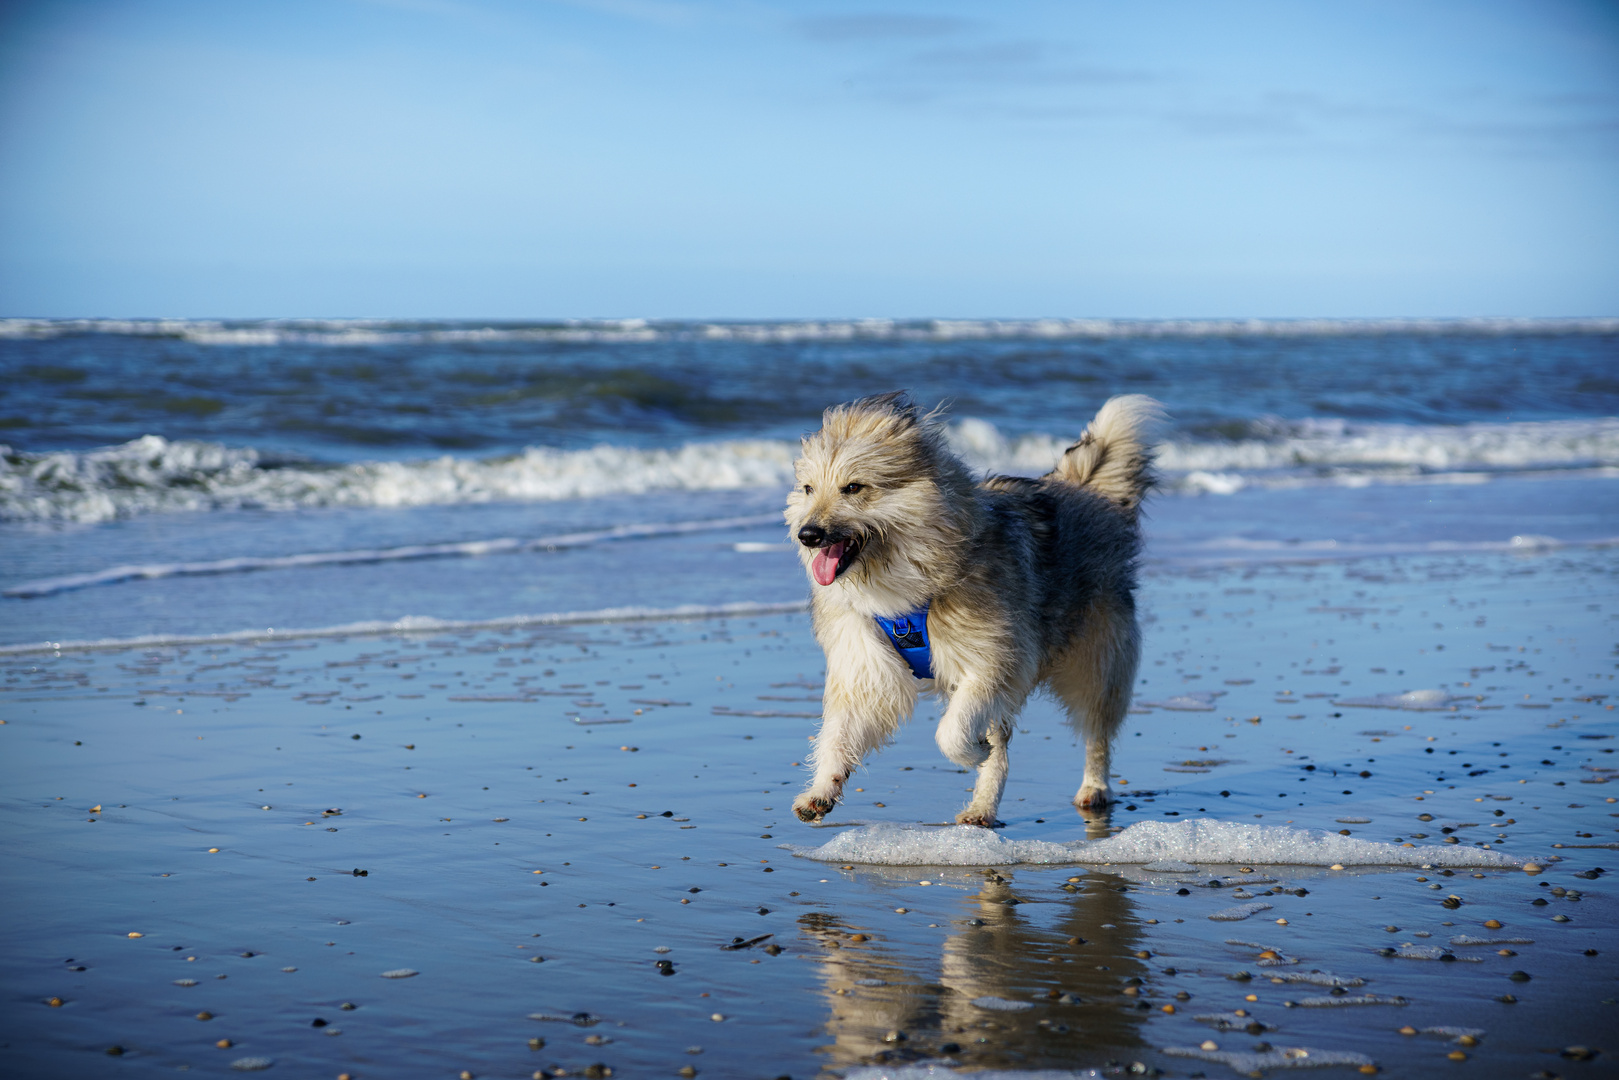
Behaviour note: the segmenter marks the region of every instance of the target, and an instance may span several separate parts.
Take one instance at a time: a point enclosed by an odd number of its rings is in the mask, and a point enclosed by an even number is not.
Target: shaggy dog
[[[948,760],[978,771],[971,801],[956,822],[994,828],[1007,774],[1007,750],[1018,713],[1031,693],[1044,686],[1065,706],[1072,727],[1087,743],[1085,774],[1073,802],[1083,809],[1107,804],[1111,742],[1128,709],[1141,647],[1134,601],[1141,501],[1153,483],[1150,430],[1163,416],[1157,401],[1139,394],[1112,398],[1050,473],[1037,479],[992,476],[978,483],[948,448],[936,412],[923,416],[901,392],[836,406],[824,412],[822,429],[805,438],[785,516],[813,585],[813,627],[827,659],[822,723],[812,756],[813,778],[793,806],[801,821],[818,821],[840,801],[844,784],[869,752],[885,744],[914,709],[919,693],[934,693],[947,702],[935,739]]]

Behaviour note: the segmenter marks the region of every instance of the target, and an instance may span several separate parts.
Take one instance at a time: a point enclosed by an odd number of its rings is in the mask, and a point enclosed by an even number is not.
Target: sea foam
[[[661,449],[611,445],[572,450],[538,447],[490,458],[453,457],[331,465],[278,460],[255,449],[149,435],[119,445],[87,451],[30,452],[0,446],[0,520],[97,522],[149,512],[336,507],[393,507],[558,500],[664,491],[709,491],[787,487],[799,447],[789,440],[758,439],[693,442]],[[1173,439],[1157,448],[1165,490],[1185,494],[1231,494],[1246,488],[1450,481],[1483,482],[1496,474],[1591,469],[1612,473],[1619,468],[1619,417],[1581,420],[1455,425],[1352,424],[1342,421],[1263,422],[1252,436],[1234,440]],[[969,416],[948,426],[951,445],[979,473],[1038,475],[1050,470],[1076,433],[1006,436],[989,422]]]
[[[1112,319],[1088,318],[980,319],[870,319],[721,322],[641,319],[575,319],[546,322],[437,322],[377,319],[271,319],[253,320],[0,318],[0,338],[49,338],[80,335],[101,335],[164,338],[215,346],[346,345],[531,342],[602,343],[677,341],[734,341],[754,343],[837,341],[952,341],[1030,339],[1373,337],[1392,335],[1434,335],[1611,334],[1619,331],[1619,318],[1310,319]]]
[[[1009,839],[996,832],[971,826],[932,827],[880,824],[848,829],[818,848],[782,845],[796,855],[824,862],[891,865],[981,866],[1025,864],[1146,864],[1171,859],[1190,864],[1248,864],[1334,866],[1423,866],[1517,868],[1528,860],[1496,851],[1462,846],[1419,846],[1370,841],[1319,830],[1203,819],[1178,822],[1138,822],[1112,837],[1091,841],[1058,842]]]

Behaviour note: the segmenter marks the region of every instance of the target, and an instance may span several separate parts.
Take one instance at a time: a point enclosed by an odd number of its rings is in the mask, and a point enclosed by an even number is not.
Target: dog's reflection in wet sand
[[[1031,898],[1018,888],[1017,871],[1007,868],[981,870],[860,867],[855,873],[915,882],[931,873],[935,884],[969,888],[947,926],[936,931],[921,925],[905,936],[915,939],[943,933],[943,945],[918,947],[891,934],[861,928],[824,911],[800,919],[801,938],[813,942],[823,959],[821,974],[828,1014],[825,1068],[925,1060],[955,1061],[969,1067],[1095,1067],[1140,1045],[1141,1011],[1123,1005],[1133,999],[1120,992],[1151,973],[1140,952],[1138,920],[1124,878],[1075,870],[1072,890],[1056,902]],[[1049,883],[1038,890],[1049,897]]]

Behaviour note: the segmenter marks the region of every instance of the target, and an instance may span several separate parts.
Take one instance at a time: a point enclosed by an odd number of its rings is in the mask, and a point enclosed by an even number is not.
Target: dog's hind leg
[[[1101,807],[1113,799],[1109,783],[1113,740],[1126,717],[1140,654],[1140,637],[1133,610],[1128,606],[1099,599],[1087,614],[1084,630],[1055,665],[1047,682],[1068,710],[1071,724],[1086,743],[1086,761],[1082,782],[1073,800],[1076,806],[1085,809]]]
[[[998,807],[1003,795],[1009,767],[1008,747],[1013,725],[1009,722],[998,722],[991,725],[987,735],[989,750],[987,757],[979,764],[971,802],[955,818],[956,823],[994,828],[1001,824],[997,818]]]

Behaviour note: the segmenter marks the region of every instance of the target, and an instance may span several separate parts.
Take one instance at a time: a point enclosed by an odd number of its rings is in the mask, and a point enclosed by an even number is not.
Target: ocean
[[[980,471],[1043,473],[1109,395],[1147,392],[1167,405],[1173,422],[1159,456],[1165,483],[1148,516],[1148,559],[1171,563],[1329,559],[1445,550],[1512,551],[1612,540],[1619,525],[1619,320],[962,321],[438,323],[373,320],[6,320],[0,332],[0,644],[203,635],[411,620],[473,621],[602,609],[792,603],[806,593],[777,519],[797,441],[828,404],[898,388],[946,412],[954,445]]]

